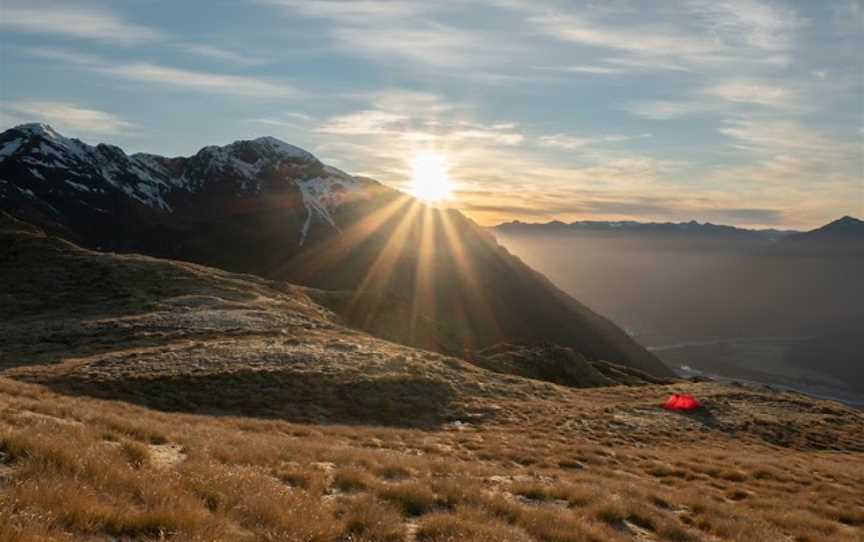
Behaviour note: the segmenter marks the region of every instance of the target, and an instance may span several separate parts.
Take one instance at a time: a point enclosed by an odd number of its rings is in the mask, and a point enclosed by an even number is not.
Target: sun
[[[445,155],[434,152],[419,152],[414,157],[412,165],[412,176],[409,191],[416,198],[429,203],[438,202],[452,198],[452,183],[449,177],[449,164]]]

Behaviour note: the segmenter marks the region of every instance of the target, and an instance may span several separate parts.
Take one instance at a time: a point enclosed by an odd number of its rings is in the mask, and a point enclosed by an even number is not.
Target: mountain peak
[[[845,249],[851,248],[856,251],[860,251],[864,246],[864,221],[847,215],[816,229],[789,237],[788,241],[795,243],[809,243],[827,250],[835,250],[839,247]]]
[[[827,225],[860,225],[864,224],[864,221],[856,218],[849,215],[846,215],[832,222]]]
[[[864,231],[864,221],[848,215],[846,215],[823,226],[812,231],[843,232],[853,232],[851,231],[859,232]]]
[[[33,123],[28,123],[17,125],[13,129],[31,136],[35,136],[37,135],[51,139],[61,139],[65,138],[49,124],[35,122]]]
[[[318,162],[318,160],[312,153],[271,136],[264,136],[249,140],[238,140],[224,146],[212,145],[204,147],[199,151],[198,155],[208,157],[220,163],[234,159],[250,164],[258,162],[261,158],[280,160],[297,161],[309,163]]]
[[[317,160],[313,154],[299,147],[292,145],[272,136],[262,136],[251,141],[254,143],[263,146],[283,156],[298,158],[309,161],[313,160]]]

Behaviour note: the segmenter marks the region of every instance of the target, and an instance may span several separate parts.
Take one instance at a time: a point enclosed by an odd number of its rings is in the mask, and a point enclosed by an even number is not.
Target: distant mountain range
[[[462,356],[501,342],[525,343],[546,342],[569,347],[588,360],[607,360],[663,377],[672,373],[654,356],[608,320],[573,299],[499,245],[492,235],[458,212],[430,208],[375,181],[347,174],[322,163],[309,152],[268,137],[203,148],[193,156],[172,158],[146,154],[127,155],[118,147],[103,144],[92,146],[60,134],[46,125],[28,124],[0,133],[0,209],[19,219],[88,248],[183,260],[303,285],[317,301],[338,312],[347,323],[386,339]]]
[[[775,241],[800,232],[793,230],[763,229],[748,229],[725,225],[718,225],[693,221],[676,223],[672,222],[605,221],[580,221],[569,223],[554,221],[543,223],[526,223],[518,221],[499,224],[494,230],[503,234],[561,234],[585,232],[620,234],[635,233],[642,234],[680,236],[697,236],[734,239],[747,239]]]

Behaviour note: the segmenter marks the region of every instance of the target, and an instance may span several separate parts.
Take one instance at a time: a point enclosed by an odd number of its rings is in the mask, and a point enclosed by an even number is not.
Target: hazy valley
[[[676,369],[684,366],[702,374],[790,386],[861,405],[864,399],[859,330],[864,317],[864,299],[859,281],[864,271],[864,222],[849,216],[808,233],[744,229],[696,223],[595,223],[503,224],[493,230],[502,244],[548,276],[569,293],[626,328],[638,340]]]

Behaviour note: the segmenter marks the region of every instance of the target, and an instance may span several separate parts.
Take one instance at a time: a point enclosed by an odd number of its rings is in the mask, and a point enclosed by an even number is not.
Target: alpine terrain
[[[662,377],[673,374],[656,358],[609,321],[571,298],[498,244],[494,237],[457,211],[434,209],[369,179],[355,177],[323,164],[309,153],[270,137],[204,148],[192,157],[168,158],[144,154],[127,155],[119,148],[103,144],[93,146],[62,136],[47,125],[29,123],[0,133],[0,210],[88,248],[122,252],[134,252],[193,262],[326,290],[312,294],[352,324],[385,338],[460,356],[498,343],[546,341],[574,348],[586,358],[624,364]]]

